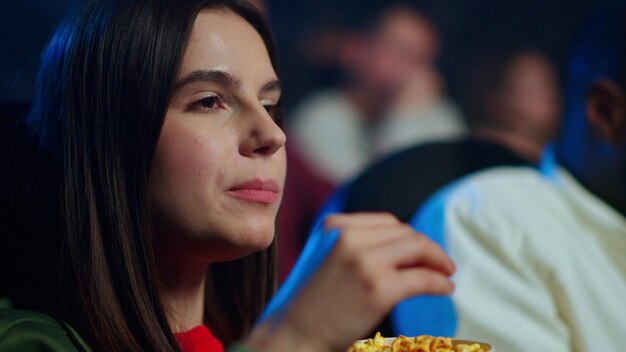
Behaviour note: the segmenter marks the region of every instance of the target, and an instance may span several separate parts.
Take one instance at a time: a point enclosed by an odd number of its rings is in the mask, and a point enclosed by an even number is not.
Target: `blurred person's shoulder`
[[[449,195],[447,204],[460,206],[462,204],[473,206],[467,210],[476,211],[481,211],[496,205],[501,209],[511,205],[520,205],[516,202],[539,202],[538,196],[548,198],[557,197],[555,185],[535,168],[531,166],[503,166],[480,171],[470,175],[458,182]]]
[[[550,176],[533,167],[499,167],[477,173],[466,178],[450,191],[445,204],[447,217],[453,221],[458,228],[473,229],[484,234],[485,238],[517,240],[527,242],[558,245],[564,241],[593,237],[601,239],[608,233],[626,233],[626,219],[620,214],[585,188],[565,169],[557,168]]]
[[[495,236],[519,236],[528,237],[537,236],[542,237],[548,232],[555,236],[563,231],[564,227],[579,214],[578,208],[586,205],[578,204],[567,195],[571,192],[584,192],[581,186],[577,184],[565,170],[560,170],[558,179],[548,177],[533,167],[498,167],[479,172],[464,179],[450,192],[446,200],[446,211],[450,217],[459,219],[463,226],[483,228]]]

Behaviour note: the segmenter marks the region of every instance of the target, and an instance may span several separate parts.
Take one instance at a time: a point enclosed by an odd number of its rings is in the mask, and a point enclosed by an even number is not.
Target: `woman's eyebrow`
[[[187,85],[198,82],[206,82],[215,83],[223,86],[229,88],[237,88],[241,85],[241,81],[235,76],[228,72],[219,70],[212,70],[199,70],[193,71],[182,78],[175,83],[174,87],[174,91],[178,90]]]

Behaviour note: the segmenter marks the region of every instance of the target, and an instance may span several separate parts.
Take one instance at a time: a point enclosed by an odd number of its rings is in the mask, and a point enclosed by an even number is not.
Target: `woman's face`
[[[273,118],[274,108],[280,98],[280,87],[263,40],[255,29],[241,17],[228,10],[203,10],[197,16],[179,71],[153,160],[149,183],[150,203],[153,213],[157,244],[168,253],[210,262],[229,260],[266,248],[272,241],[275,230],[275,220],[282,194],[286,170],[285,135]]]

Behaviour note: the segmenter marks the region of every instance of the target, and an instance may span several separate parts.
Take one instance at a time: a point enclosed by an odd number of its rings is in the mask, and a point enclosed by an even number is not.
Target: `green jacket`
[[[83,340],[74,329],[65,323],[46,315],[34,312],[10,309],[0,308],[0,351],[8,351],[59,352],[82,352],[93,351]]]
[[[0,351],[5,352],[18,352],[22,351],[35,352],[91,352],[93,351],[84,341],[74,329],[64,322],[56,320],[49,316],[42,314],[36,312],[2,308],[4,302],[0,302]],[[236,344],[228,348],[227,352],[253,352],[244,346]]]

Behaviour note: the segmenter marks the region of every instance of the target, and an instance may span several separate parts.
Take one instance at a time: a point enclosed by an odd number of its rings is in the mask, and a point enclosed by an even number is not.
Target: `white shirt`
[[[352,177],[362,170],[373,160],[413,144],[456,138],[465,133],[466,129],[459,111],[451,102],[443,99],[426,108],[419,110],[408,107],[399,111],[392,111],[376,125],[368,124],[342,92],[335,90],[329,90],[316,94],[303,103],[293,114],[288,127],[288,133],[304,156],[316,169],[333,182],[339,183]]]
[[[491,342],[499,352],[538,351],[626,351],[626,218],[585,189],[565,170],[557,168],[552,176],[546,176],[531,168],[499,168],[480,173],[467,179],[451,192],[445,206],[444,240],[451,256],[458,266],[453,279],[457,288],[452,296],[458,320],[457,337]]]

